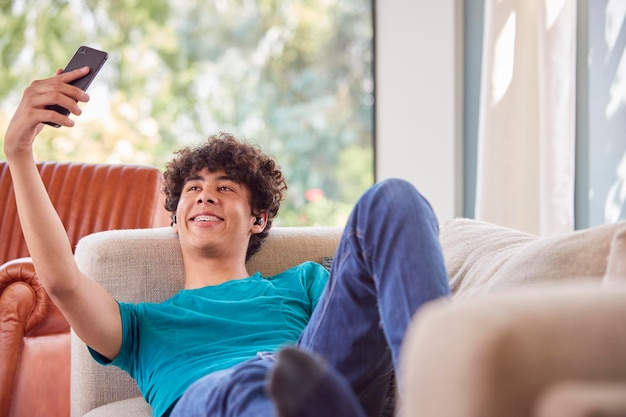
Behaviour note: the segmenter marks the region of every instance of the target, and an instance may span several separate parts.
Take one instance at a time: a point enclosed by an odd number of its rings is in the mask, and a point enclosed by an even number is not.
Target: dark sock
[[[365,417],[365,414],[354,393],[346,381],[320,358],[308,354],[298,349],[289,347],[280,351],[277,358],[277,364],[270,374],[268,387],[270,396],[274,403],[279,417]]]

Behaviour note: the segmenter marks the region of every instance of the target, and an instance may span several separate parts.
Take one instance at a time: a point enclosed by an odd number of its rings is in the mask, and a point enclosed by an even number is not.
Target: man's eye
[[[229,187],[225,186],[220,186],[218,189],[221,191],[231,191],[233,190]]]
[[[197,186],[193,185],[188,187],[188,191],[196,191],[200,188]]]

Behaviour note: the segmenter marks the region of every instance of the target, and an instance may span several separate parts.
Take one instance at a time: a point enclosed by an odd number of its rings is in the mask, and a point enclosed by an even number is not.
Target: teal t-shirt
[[[319,263],[307,262],[270,277],[263,277],[259,272],[249,277],[199,289],[183,290],[161,303],[119,303],[123,334],[120,352],[112,362],[92,350],[91,354],[99,363],[115,365],[128,372],[137,382],[141,393],[153,409],[153,415],[162,416],[193,382],[212,372],[230,367],[253,357],[259,352],[272,352],[285,345],[295,343],[308,322],[328,279],[328,273]]]

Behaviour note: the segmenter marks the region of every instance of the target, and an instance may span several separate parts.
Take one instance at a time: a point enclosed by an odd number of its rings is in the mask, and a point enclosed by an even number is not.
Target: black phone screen
[[[85,76],[71,82],[70,84],[79,87],[85,92],[107,59],[109,55],[105,52],[85,46],[80,46],[65,68],[63,72],[67,72],[86,66],[90,67],[90,72]],[[69,110],[59,105],[50,105],[45,107],[54,110],[62,114],[67,115],[69,114]],[[45,123],[55,127],[61,127],[57,123],[46,122]]]

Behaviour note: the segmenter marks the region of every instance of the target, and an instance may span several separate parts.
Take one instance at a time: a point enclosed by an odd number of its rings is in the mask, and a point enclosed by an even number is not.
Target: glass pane
[[[122,0],[109,2],[45,0],[18,0],[0,5],[0,46],[2,64],[0,68],[0,127],[3,133],[24,89],[32,79],[48,77],[64,65],[81,43],[110,52],[108,61],[89,89],[91,99],[74,129],[45,128],[35,145],[37,159],[97,162],[150,164],[162,168],[173,152],[184,145],[199,143],[210,134],[226,131],[259,144],[265,152],[277,158],[284,171],[290,188],[276,225],[342,225],[357,197],[373,182],[373,152],[372,3],[365,0],[218,0],[214,1],[188,0],[183,2]]]

